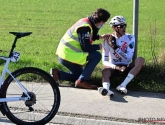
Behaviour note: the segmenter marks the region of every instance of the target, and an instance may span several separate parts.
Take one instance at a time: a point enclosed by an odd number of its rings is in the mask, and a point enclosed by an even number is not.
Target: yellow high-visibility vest
[[[83,65],[86,63],[86,59],[88,55],[88,52],[83,52],[83,50],[81,48],[80,43],[78,37],[77,30],[79,27],[88,26],[90,27],[91,31],[91,33],[89,33],[90,39],[90,41],[91,45],[93,41],[92,39],[93,31],[92,26],[88,18],[84,18],[82,19],[81,19],[75,23],[72,27],[67,30],[67,31],[61,39],[57,49],[56,54],[61,58],[68,61],[76,64]]]

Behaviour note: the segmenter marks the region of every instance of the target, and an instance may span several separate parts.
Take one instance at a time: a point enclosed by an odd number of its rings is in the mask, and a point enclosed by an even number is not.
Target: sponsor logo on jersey
[[[117,58],[119,59],[113,59],[114,62],[122,62],[122,58]]]
[[[125,54],[127,51],[127,42],[124,42],[121,47],[121,49]]]
[[[132,37],[131,35],[128,35],[129,40],[131,41]]]
[[[119,54],[124,58],[127,59],[127,57],[124,52],[120,52]]]
[[[113,53],[116,58],[117,59],[113,59],[114,62],[121,62],[122,60],[122,58],[115,52]]]
[[[121,57],[114,51],[114,53],[113,53],[116,58],[117,58]]]

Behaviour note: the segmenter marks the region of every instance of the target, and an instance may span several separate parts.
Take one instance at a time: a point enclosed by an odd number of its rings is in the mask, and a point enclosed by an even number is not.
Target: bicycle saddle
[[[27,36],[31,34],[33,32],[9,32],[9,33],[14,35],[19,38]]]

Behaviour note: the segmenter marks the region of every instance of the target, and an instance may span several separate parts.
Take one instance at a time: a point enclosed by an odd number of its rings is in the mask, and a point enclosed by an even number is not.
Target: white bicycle
[[[15,38],[8,57],[2,56],[0,56],[0,59],[5,60],[5,65],[0,78],[0,109],[3,115],[5,115],[14,123],[20,125],[44,125],[50,121],[56,114],[59,108],[60,104],[60,92],[58,86],[56,82],[51,76],[51,75],[46,72],[45,71],[38,68],[32,67],[27,67],[19,69],[11,73],[11,72],[8,68],[9,65],[12,60],[12,62],[16,62],[18,61],[20,57],[20,53],[16,52],[13,51],[16,46],[17,39],[30,35],[33,32],[9,32],[14,35],[15,35]],[[5,75],[8,73],[8,76]]]

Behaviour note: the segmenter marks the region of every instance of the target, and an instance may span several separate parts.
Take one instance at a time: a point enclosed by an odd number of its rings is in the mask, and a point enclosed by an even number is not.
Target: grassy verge
[[[97,8],[101,7],[106,9],[110,11],[112,17],[116,15],[122,15],[126,18],[128,25],[127,32],[132,33],[133,9],[133,1],[123,0],[113,0],[109,1],[105,0],[88,0],[90,1],[70,0],[69,2],[66,0],[59,1],[59,0],[54,1],[48,0],[30,0],[26,1],[18,0],[13,1],[11,0],[1,0],[0,11],[0,22],[1,20],[0,27],[0,51],[0,55],[8,55],[8,51],[10,50],[14,37],[14,36],[9,34],[10,31],[21,31],[19,32],[29,31],[34,32],[30,36],[23,38],[19,39],[16,50],[21,53],[21,57],[19,63],[12,63],[9,68],[13,71],[19,68],[30,66],[37,67],[42,69],[48,72],[51,67],[56,67],[62,70],[68,70],[57,62],[57,58],[55,54],[56,49],[60,39],[68,28],[75,22],[80,18],[88,16]],[[138,56],[143,56],[146,60],[146,64],[138,76],[132,81],[128,87],[132,89],[151,91],[161,91],[161,92],[165,91],[164,72],[164,48],[165,44],[163,40],[165,39],[164,32],[165,32],[163,27],[165,27],[164,18],[163,14],[165,9],[163,5],[165,4],[165,0],[159,0],[159,2],[155,3],[155,0],[144,0],[139,2],[139,31],[138,44]],[[91,80],[100,84],[101,82],[101,75],[102,63],[100,62],[97,66],[92,75]],[[104,28],[100,30],[100,34],[113,32],[112,31],[107,23]],[[113,85],[120,84],[123,79],[121,75],[121,78],[113,78]],[[4,62],[0,60],[0,71],[2,71]],[[101,41],[96,41],[96,43],[103,42]]]

